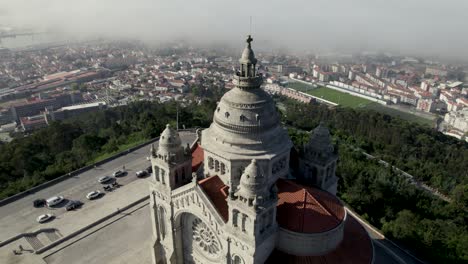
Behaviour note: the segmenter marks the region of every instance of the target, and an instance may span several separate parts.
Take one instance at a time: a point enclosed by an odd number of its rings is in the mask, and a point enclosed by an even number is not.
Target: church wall
[[[309,234],[299,233],[290,231],[283,228],[279,228],[279,233],[277,243],[277,248],[283,252],[293,255],[300,256],[323,255],[335,249],[343,239],[344,230],[346,219],[346,214],[344,219],[340,225],[333,229],[325,232]]]
[[[204,152],[204,164],[203,162],[204,169],[204,173],[210,176],[218,175],[222,181],[226,184],[227,184],[228,180],[228,175],[230,175],[231,171],[231,164],[230,160],[225,157],[222,157],[205,149]]]

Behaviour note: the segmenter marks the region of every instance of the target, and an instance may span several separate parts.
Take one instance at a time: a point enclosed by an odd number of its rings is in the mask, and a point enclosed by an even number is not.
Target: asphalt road
[[[389,263],[412,264],[423,264],[425,263],[414,256],[410,253],[397,246],[387,239],[386,239],[384,235],[363,221],[357,214],[351,213],[361,224],[366,230],[373,241],[376,256],[375,263]],[[349,208],[347,213],[350,213]]]
[[[117,178],[118,183],[125,187],[125,185],[138,179],[135,175],[136,171],[145,169],[151,164],[146,158],[149,154],[149,145],[132,152],[101,165],[95,168],[58,183],[54,185],[6,205],[0,207],[0,242],[21,232],[36,230],[38,227],[36,221],[37,216],[46,213],[52,213],[57,217],[66,213],[65,207],[66,201],[54,208],[33,208],[33,200],[40,198],[46,199],[53,196],[60,195],[69,200],[78,200],[87,203],[86,194],[97,189],[103,192],[103,185],[97,182],[98,177],[112,174],[115,170],[121,170],[124,165],[127,172],[126,176]],[[195,140],[196,135],[192,132],[180,132],[180,134],[183,145],[190,144]]]
[[[78,264],[99,263],[116,264],[129,263],[148,264],[152,263],[151,243],[152,237],[152,230],[149,206],[148,204],[134,211],[122,213],[122,218],[92,232],[76,242],[64,247],[63,248],[44,258],[45,262],[49,264],[56,264],[69,263]]]

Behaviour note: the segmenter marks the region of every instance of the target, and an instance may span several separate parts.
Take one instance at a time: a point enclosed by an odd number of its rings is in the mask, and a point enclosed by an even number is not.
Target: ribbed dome
[[[264,193],[261,191],[265,188],[264,184],[265,180],[265,175],[261,167],[257,163],[257,162],[254,158],[246,168],[244,172],[241,177],[240,184],[238,188],[237,195],[249,199],[253,199],[256,195]]]
[[[291,142],[285,130],[281,127],[279,115],[276,110],[275,103],[267,93],[260,87],[263,81],[262,76],[256,73],[256,60],[251,47],[252,38],[248,35],[247,42],[247,46],[244,51],[240,60],[241,64],[240,70],[233,77],[234,88],[228,92],[223,96],[218,104],[214,114],[213,122],[209,129],[203,130],[202,144],[206,150],[210,150],[222,153],[238,155],[239,158],[247,156],[269,155],[275,153],[284,152],[291,147]]]
[[[247,132],[258,133],[279,125],[279,115],[277,114],[275,104],[269,95],[263,89],[255,89],[245,90],[234,88],[223,96],[216,109],[214,116],[214,123],[224,130],[228,130],[239,133],[249,133]]]

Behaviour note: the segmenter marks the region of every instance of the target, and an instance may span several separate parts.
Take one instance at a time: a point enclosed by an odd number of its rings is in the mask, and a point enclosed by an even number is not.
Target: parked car
[[[46,204],[46,200],[44,199],[37,199],[33,201],[33,206],[37,208],[42,207],[44,207]]]
[[[87,199],[91,200],[95,199],[99,197],[101,193],[99,190],[97,190],[95,191],[89,192],[86,196]]]
[[[38,216],[36,219],[37,222],[39,223],[43,223],[55,217],[54,216],[53,214],[45,214]]]
[[[101,183],[105,183],[110,181],[111,179],[112,181],[112,177],[108,176],[105,176],[98,178],[98,182]]]
[[[143,177],[147,175],[148,173],[149,172],[142,170],[144,171],[137,171],[136,174],[137,177]]]
[[[113,173],[114,178],[115,177],[120,177],[125,175],[126,173],[124,171],[120,170],[116,171]]]
[[[72,201],[66,206],[66,210],[69,211],[73,210],[77,208],[78,208],[84,204],[80,201],[76,200],[77,201]]]
[[[63,196],[56,196],[52,197],[46,200],[46,202],[47,206],[51,207],[56,205],[60,203],[64,200]]]
[[[152,173],[152,166],[150,166],[146,168],[146,172],[148,173]]]

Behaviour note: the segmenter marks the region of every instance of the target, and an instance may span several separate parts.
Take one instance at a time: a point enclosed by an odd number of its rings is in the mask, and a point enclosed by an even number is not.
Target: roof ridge
[[[306,209],[307,201],[306,203],[307,197],[307,193],[305,189],[303,187],[302,191],[303,189],[303,199],[304,201],[302,209],[301,226],[300,230],[304,230],[304,225],[306,214]]]
[[[216,175],[215,175],[208,177],[200,180],[199,182],[198,180],[198,184],[201,184],[206,182],[210,180],[215,178],[216,177],[218,176]]]
[[[313,196],[309,190],[309,188],[305,188],[303,189],[305,190],[307,189],[307,192],[311,195],[309,195],[315,202],[315,203],[327,213],[329,214],[327,215],[333,216],[336,220],[340,220],[335,216],[337,215],[332,214],[329,209],[330,208],[328,208],[323,205]]]

